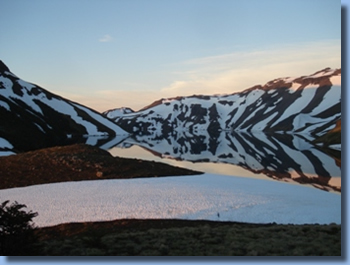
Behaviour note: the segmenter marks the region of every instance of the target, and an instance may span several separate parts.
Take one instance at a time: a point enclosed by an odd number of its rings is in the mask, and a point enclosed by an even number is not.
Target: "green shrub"
[[[0,254],[5,256],[14,255],[27,255],[30,248],[35,240],[34,231],[35,227],[33,223],[32,224],[32,219],[38,215],[37,213],[31,211],[27,212],[21,209],[26,208],[25,204],[20,204],[16,201],[8,206],[9,201],[7,200],[0,205]]]

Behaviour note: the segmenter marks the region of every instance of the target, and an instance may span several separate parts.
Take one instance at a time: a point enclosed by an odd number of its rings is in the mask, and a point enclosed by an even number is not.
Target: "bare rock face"
[[[0,71],[1,73],[6,71],[10,71],[8,67],[0,60]]]

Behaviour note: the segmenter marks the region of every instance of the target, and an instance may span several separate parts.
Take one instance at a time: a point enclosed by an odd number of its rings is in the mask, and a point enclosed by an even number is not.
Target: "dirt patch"
[[[1,175],[0,189],[3,189],[49,183],[53,183],[71,181],[108,179],[127,179],[134,178],[155,177],[176,176],[201,174],[203,173],[178,167],[171,166],[163,163],[133,159],[114,157],[106,151],[99,148],[83,144],[75,144],[77,145],[48,148],[5,157],[0,157],[0,177]]]

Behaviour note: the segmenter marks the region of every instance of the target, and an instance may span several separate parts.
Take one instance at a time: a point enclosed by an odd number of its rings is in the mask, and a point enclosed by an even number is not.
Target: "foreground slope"
[[[291,132],[295,133],[308,134],[315,138],[320,137],[335,126],[336,122],[341,119],[341,69],[334,69],[327,68],[311,75],[294,78],[281,78],[273,80],[263,86],[259,85],[240,92],[229,95],[179,97],[159,100],[147,107],[137,112],[127,112],[112,110],[104,112],[107,117],[112,118],[126,131],[137,134],[148,134],[153,133],[167,135],[173,134],[179,131],[190,131],[200,135],[208,133],[212,135],[221,130],[236,131]]]
[[[3,154],[7,154],[18,151],[26,151],[55,145],[73,136],[109,135],[113,136],[127,133],[114,123],[108,119],[91,109],[79,104],[54,94],[36,85],[24,81],[12,73],[4,63],[0,60],[0,150]]]

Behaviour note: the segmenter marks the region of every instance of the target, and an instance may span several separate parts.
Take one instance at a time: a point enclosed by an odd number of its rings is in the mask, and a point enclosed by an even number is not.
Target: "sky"
[[[213,95],[234,93],[279,77],[308,75],[327,67],[341,68],[341,2],[336,0],[126,0],[0,0],[0,58],[14,74],[27,81],[38,85],[52,92],[100,111],[121,107],[130,107],[137,110],[161,98],[199,94]]]

